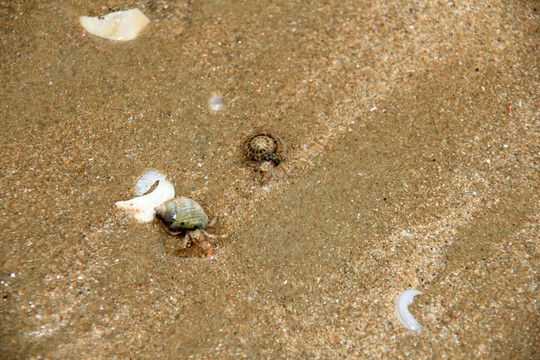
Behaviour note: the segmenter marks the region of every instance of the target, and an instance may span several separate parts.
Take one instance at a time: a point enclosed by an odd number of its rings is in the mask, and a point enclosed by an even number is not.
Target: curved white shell
[[[155,171],[148,171],[137,182],[136,187],[135,198],[125,201],[116,202],[115,206],[125,211],[141,222],[151,222],[156,214],[155,208],[174,198],[174,188],[171,182],[165,179],[165,176]],[[138,196],[146,193],[157,180],[158,184],[157,187],[150,193],[143,196]]]
[[[144,174],[140,177],[136,184],[135,196],[139,196],[143,195],[158,181],[162,181],[166,179],[166,176],[154,170],[150,170]]]
[[[139,9],[135,8],[130,10],[113,12],[103,16],[97,17],[80,16],[79,20],[82,26],[90,33],[97,36],[111,40],[126,41],[136,38],[138,34],[150,21]]]
[[[408,310],[408,306],[413,303],[413,298],[417,295],[424,294],[421,292],[413,289],[409,289],[402,292],[398,297],[396,301],[395,310],[396,315],[399,321],[406,327],[414,332],[417,332],[425,328],[421,325],[420,325]]]

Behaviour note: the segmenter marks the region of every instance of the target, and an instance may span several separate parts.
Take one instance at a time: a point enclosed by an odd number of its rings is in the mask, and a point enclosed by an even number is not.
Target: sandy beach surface
[[[322,1],[94,1],[22,1],[0,3],[0,195],[0,358],[5,359],[280,359],[531,359],[540,357],[539,254],[540,54],[540,5],[538,1]],[[169,235],[159,221],[139,223],[113,206],[116,201],[132,198],[136,179],[151,168],[166,173],[179,195],[197,200],[211,217],[220,216],[211,233],[229,235],[215,243],[215,259],[208,260],[200,247],[179,248],[182,238]],[[77,20],[80,15],[96,16],[137,7],[152,20],[135,40],[117,43],[86,33]],[[287,157],[270,181],[246,162],[241,146],[248,136],[261,131],[280,135],[287,147]],[[403,326],[393,312],[397,296],[408,288],[423,292],[408,309],[425,328],[416,334]],[[208,101],[218,94],[227,106],[211,112]]]

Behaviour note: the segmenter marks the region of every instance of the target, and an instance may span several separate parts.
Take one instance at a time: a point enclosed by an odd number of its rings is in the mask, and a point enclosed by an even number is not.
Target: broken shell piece
[[[135,8],[127,11],[118,11],[103,16],[97,17],[80,16],[79,20],[82,26],[90,33],[97,36],[111,40],[126,41],[136,38],[138,34],[150,21],[139,9]]]
[[[421,292],[413,289],[409,289],[402,292],[398,297],[396,301],[395,312],[398,319],[403,325],[414,332],[417,332],[425,328],[421,325],[420,325],[408,310],[408,306],[413,303],[413,298],[417,295],[424,294]]]
[[[125,201],[116,202],[115,206],[125,211],[139,221],[144,222],[151,222],[156,214],[155,208],[174,198],[174,188],[171,182],[165,179],[165,176],[155,171],[148,171],[137,181],[135,195],[138,197]],[[158,183],[154,190],[146,195],[140,196],[150,190],[151,188],[156,182]]]

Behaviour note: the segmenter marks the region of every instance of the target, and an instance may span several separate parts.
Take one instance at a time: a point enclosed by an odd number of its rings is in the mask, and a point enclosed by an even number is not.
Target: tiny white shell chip
[[[225,103],[222,97],[218,95],[215,95],[211,97],[209,101],[209,106],[212,111],[218,111],[224,108],[225,107]]]
[[[174,198],[174,188],[171,182],[165,179],[165,176],[155,171],[148,171],[137,181],[135,194],[135,198],[125,201],[120,201],[115,203],[115,206],[125,211],[139,221],[144,222],[151,222],[156,214],[155,208]],[[146,195],[140,196],[149,190],[157,181],[159,183],[154,190]]]
[[[132,40],[137,37],[138,33],[151,21],[137,8],[128,10],[113,12],[103,16],[97,17],[80,16],[79,20],[82,26],[90,33],[97,36],[111,40],[125,41]]]
[[[398,319],[403,325],[414,332],[417,332],[425,328],[421,325],[420,325],[408,310],[408,306],[413,303],[413,298],[417,295],[424,294],[421,292],[413,289],[409,289],[402,292],[398,297],[396,301],[395,312]]]

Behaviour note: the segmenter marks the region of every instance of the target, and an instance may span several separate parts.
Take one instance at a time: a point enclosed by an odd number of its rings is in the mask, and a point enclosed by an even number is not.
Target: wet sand
[[[538,269],[539,159],[538,37],[539,8],[536,2],[495,1],[460,3],[422,1],[402,7],[401,2],[370,1],[260,2],[187,2],[146,1],[119,6],[110,0],[91,4],[79,1],[43,3],[31,1],[1,5],[0,117],[2,121],[0,282],[1,296],[0,352],[3,358],[304,358],[476,358],[527,359],[539,357]],[[216,258],[208,261],[200,249],[177,250],[178,239],[167,234],[160,223],[140,224],[114,209],[114,202],[132,197],[136,179],[150,168],[166,172],[179,194],[199,201],[211,216],[221,215],[214,232],[230,236],[216,244]],[[80,15],[99,15],[138,6],[153,22],[132,42],[116,43],[86,34],[77,22]],[[260,174],[246,164],[240,147],[247,136],[261,129],[281,135],[289,153],[279,172],[287,176],[264,183]],[[423,291],[409,308],[425,329],[416,334],[401,326],[393,311],[398,294],[411,287]],[[216,113],[207,108],[212,94],[222,95],[228,106]]]

